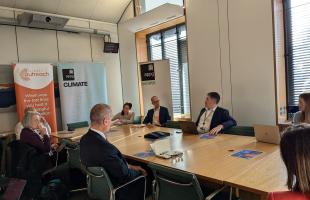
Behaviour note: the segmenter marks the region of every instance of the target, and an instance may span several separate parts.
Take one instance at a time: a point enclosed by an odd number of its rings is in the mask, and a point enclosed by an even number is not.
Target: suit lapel
[[[201,110],[198,117],[196,123],[196,125],[197,127],[200,121],[200,119],[203,114],[206,110],[204,107],[202,110],[201,108]]]
[[[157,117],[159,117],[158,121],[160,122],[158,123],[161,123],[160,119],[161,119],[160,115],[161,117],[161,111],[162,107],[160,105],[159,112],[159,116]]]
[[[210,130],[214,128],[216,126],[214,125],[218,119],[219,110],[217,106],[216,110],[215,110],[211,120],[210,129]]]

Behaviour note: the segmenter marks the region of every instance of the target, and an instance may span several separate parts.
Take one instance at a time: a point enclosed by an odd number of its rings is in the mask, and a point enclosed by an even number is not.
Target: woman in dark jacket
[[[34,111],[28,111],[25,115],[23,119],[22,123],[24,127],[22,130],[20,137],[20,141],[23,143],[27,144],[35,148],[39,151],[43,153],[49,153],[51,150],[51,145],[50,140],[47,129],[46,128],[42,123],[41,121],[41,117],[39,113]]]

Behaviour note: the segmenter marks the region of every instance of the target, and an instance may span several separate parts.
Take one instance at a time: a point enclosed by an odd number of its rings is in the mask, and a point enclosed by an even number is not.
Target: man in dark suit
[[[112,144],[106,139],[105,133],[110,130],[111,124],[112,112],[110,106],[103,104],[97,104],[91,109],[90,114],[91,126],[88,132],[81,138],[80,143],[80,155],[82,163],[87,167],[102,167],[106,170],[113,185],[117,187],[126,183],[136,178],[142,174],[146,176],[146,171],[139,166],[129,165],[124,158],[120,151]],[[139,187],[131,188],[135,191],[127,191],[123,190],[117,194],[118,199],[140,199],[144,190],[144,184],[140,184]]]
[[[168,109],[165,107],[160,106],[160,100],[157,96],[153,96],[151,99],[152,105],[155,107],[152,109],[148,110],[147,114],[143,122],[145,124],[150,124],[158,126],[165,126],[168,120],[171,120]]]
[[[220,95],[216,92],[209,92],[205,100],[205,108],[202,109],[196,122],[197,130],[202,133],[217,134],[221,131],[225,131],[231,127],[236,126],[236,121],[229,115],[229,111],[225,109],[218,106],[218,104],[220,100]]]

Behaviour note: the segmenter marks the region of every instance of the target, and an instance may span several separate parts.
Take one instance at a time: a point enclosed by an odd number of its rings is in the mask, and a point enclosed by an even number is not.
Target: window
[[[148,50],[150,50],[149,54],[153,55],[151,60],[161,60],[162,58],[162,48],[161,33],[157,33],[159,34],[154,34],[149,37],[149,46],[153,47]]]
[[[187,51],[186,30],[185,25],[180,25],[161,31],[162,32],[153,33],[147,36],[148,54],[149,61],[159,60],[164,59],[169,59],[170,63],[171,84],[172,90],[172,95],[173,111],[174,117],[190,117],[190,108],[189,87],[188,72],[187,55]]]
[[[138,12],[140,14],[144,13],[145,12],[149,11],[162,5],[166,3],[174,4],[176,5],[183,6],[183,0],[135,0],[136,7],[139,7]]]
[[[284,11],[286,43],[286,62],[287,80],[288,112],[291,113],[297,110],[298,98],[300,94],[306,91],[310,91],[310,11],[310,0],[284,0]]]

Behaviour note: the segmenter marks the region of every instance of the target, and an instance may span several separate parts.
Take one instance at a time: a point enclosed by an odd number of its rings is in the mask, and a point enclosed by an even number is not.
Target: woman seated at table
[[[115,121],[114,124],[131,124],[135,121],[134,120],[135,113],[131,111],[132,105],[132,104],[127,102],[127,103],[124,104],[123,107],[122,111],[114,116],[112,120],[113,121]]]
[[[299,111],[294,114],[293,121],[294,124],[302,123],[306,123],[310,124],[310,93],[301,93],[299,97]]]
[[[18,140],[20,139],[20,135],[22,130],[24,127],[22,123],[23,122],[18,122],[15,127],[15,131],[16,139]],[[47,130],[49,135],[51,134],[51,129],[49,125],[43,116],[40,116],[40,120],[44,126],[45,126]],[[31,107],[26,107],[24,110],[24,117],[25,115],[28,111],[30,111],[37,112],[35,108]]]
[[[287,129],[283,135],[281,140],[280,147],[281,155],[287,170],[287,176],[288,174],[287,183],[288,188],[290,191],[288,192],[277,192],[269,194],[269,200],[310,200],[310,150],[309,146],[310,142],[310,125],[302,124],[297,126]]]
[[[30,111],[26,112],[22,121],[23,128],[20,135],[20,140],[21,142],[29,145],[35,148],[42,153],[48,153],[52,150],[51,149],[50,137],[49,137],[47,128],[45,127],[41,121],[41,117],[39,113],[35,111]]]

